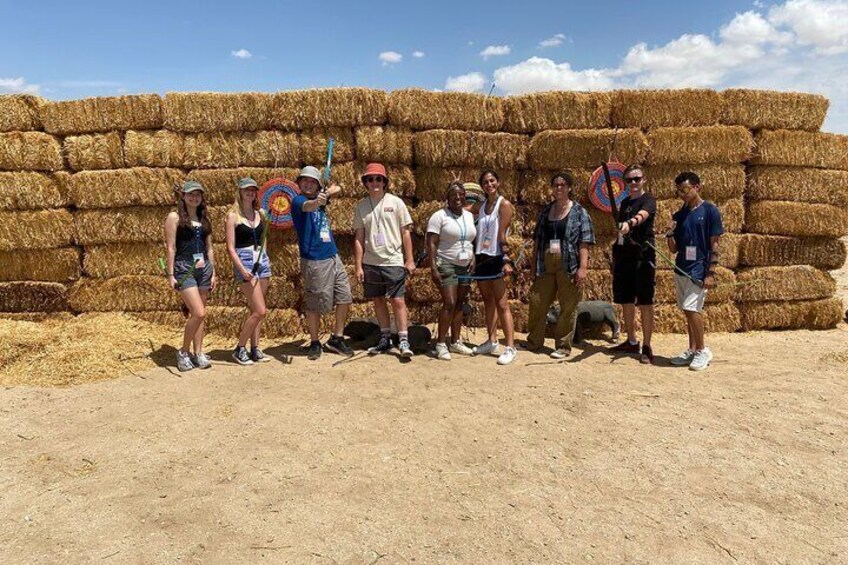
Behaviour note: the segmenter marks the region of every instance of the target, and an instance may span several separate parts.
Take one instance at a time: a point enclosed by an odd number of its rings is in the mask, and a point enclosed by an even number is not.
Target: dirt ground
[[[493,359],[457,357],[449,364],[422,355],[405,364],[390,355],[331,367],[337,356],[241,368],[228,361],[229,350],[214,349],[215,368],[181,375],[165,366],[136,375],[125,372],[113,380],[63,388],[6,387],[0,399],[0,563],[508,563],[848,563],[848,325],[833,330],[714,335],[707,338],[717,357],[705,373],[673,368],[662,358],[656,367],[643,367],[633,358],[608,356],[605,343],[596,340],[563,365],[523,351],[511,367],[497,367]],[[657,336],[654,351],[666,358],[685,346],[683,336]],[[298,353],[298,343],[270,347],[270,354]],[[848,270],[836,273],[843,296],[848,300]]]

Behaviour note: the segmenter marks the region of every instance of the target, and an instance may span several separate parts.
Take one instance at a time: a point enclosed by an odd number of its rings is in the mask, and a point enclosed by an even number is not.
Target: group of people
[[[432,214],[427,223],[425,244],[430,274],[442,297],[434,356],[448,362],[452,354],[497,356],[498,365],[510,364],[517,358],[513,319],[507,295],[508,279],[521,266],[507,236],[516,208],[500,192],[500,180],[495,170],[485,169],[476,183],[455,181],[447,187],[444,207]],[[384,165],[371,162],[360,177],[366,193],[354,211],[354,271],[366,298],[372,301],[381,336],[368,353],[375,355],[395,350],[403,359],[414,356],[408,337],[409,317],[404,297],[406,280],[417,269],[412,240],[413,222],[405,202],[390,192],[390,180]],[[587,278],[590,247],[595,244],[594,228],[587,210],[574,200],[575,177],[567,170],[551,177],[552,200],[537,216],[529,264],[535,277],[529,295],[528,351],[539,352],[544,348],[548,311],[555,298],[560,306],[551,358],[566,359],[571,353],[578,307]],[[325,349],[346,356],[354,355],[343,334],[353,297],[349,278],[339,254],[326,208],[342,188],[333,182],[325,187],[318,168],[306,165],[295,180],[300,193],[291,200],[291,215],[298,239],[304,294],[304,307],[310,339],[307,358],[317,360]],[[629,195],[620,203],[612,259],[614,301],[622,306],[627,339],[611,349],[617,353],[638,355],[642,363],[654,363],[652,344],[657,257],[669,258],[657,249],[654,231],[657,203],[646,188],[645,170],[633,164],[623,172]],[[722,223],[718,209],[700,196],[701,182],[696,173],[682,172],[674,181],[682,203],[665,235],[673,260],[678,305],[686,316],[689,338],[687,350],[670,360],[672,364],[702,371],[713,357],[704,342],[703,308],[707,290],[714,287]],[[171,285],[181,293],[187,314],[182,347],[176,352],[178,369],[184,371],[212,365],[203,351],[205,304],[217,282],[210,224],[200,182],[189,180],[182,185],[177,210],[169,214],[165,223],[168,274]],[[257,183],[249,177],[239,180],[234,205],[226,220],[226,244],[235,275],[249,309],[232,356],[241,365],[269,361],[259,346],[261,323],[267,312],[265,300],[272,271],[265,244],[269,222],[259,204]],[[488,340],[475,347],[463,342],[460,336],[465,300],[472,283],[477,282],[484,304]],[[319,341],[319,319],[330,312],[335,316],[331,337],[323,344]],[[637,305],[641,315],[643,342],[638,341],[635,326]],[[396,324],[397,338],[393,337],[389,308]],[[504,334],[503,348],[498,339],[499,328]]]

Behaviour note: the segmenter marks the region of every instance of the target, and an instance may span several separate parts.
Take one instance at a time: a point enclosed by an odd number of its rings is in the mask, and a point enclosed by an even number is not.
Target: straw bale
[[[25,94],[10,94],[0,96],[0,132],[40,130],[42,126],[39,114],[39,107],[46,102],[41,98],[36,96]]]
[[[434,213],[445,206],[445,202],[433,201],[420,202],[417,206],[410,208],[410,212],[413,222],[413,229],[414,233],[420,236],[426,236],[427,225],[430,218]]]
[[[437,303],[441,303],[441,296],[440,289],[434,283],[431,278],[430,269],[426,266],[415,271],[412,276],[407,279],[406,288],[406,292],[407,300],[420,304]]]
[[[68,184],[69,198],[80,209],[97,208],[112,208],[132,206],[161,206],[175,202],[175,189],[184,179],[184,173],[177,169],[157,169],[142,167],[101,171],[84,171],[72,175]]]
[[[491,133],[471,131],[447,130],[429,130],[415,133],[413,141],[416,164],[433,167],[483,167],[490,166],[499,168],[516,169],[526,166],[529,141],[528,136],[505,133]]]
[[[757,165],[775,165],[831,169],[848,170],[848,135],[843,135],[828,133],[781,130],[761,130],[755,135],[756,151],[750,163]]]
[[[64,165],[61,150],[61,146],[57,138],[42,132],[11,132],[9,133],[0,133],[0,170],[19,171],[53,171],[62,169]]]
[[[590,269],[585,288],[584,300],[597,300],[612,301],[612,274],[607,264],[601,269]],[[716,277],[717,287],[707,293],[706,303],[715,304],[732,301],[737,290],[736,281],[736,275],[729,269],[719,266],[716,271]],[[670,269],[662,269],[657,271],[656,280],[655,303],[660,304],[676,304],[675,273]]]
[[[441,307],[441,299],[440,301],[424,304],[412,303],[408,304],[408,316],[410,323],[422,324],[423,325],[436,324],[438,321],[439,314]]]
[[[612,293],[612,273],[607,269],[589,270],[587,278],[583,288],[583,300],[601,300],[611,302],[613,298]]]
[[[154,242],[164,242],[164,223],[167,215],[174,207],[130,207],[105,210],[78,210],[73,215],[73,221],[77,243],[84,246],[111,243]]]
[[[364,88],[329,88],[281,92],[274,95],[272,122],[272,127],[291,131],[322,127],[354,127],[362,125],[378,125],[386,122],[388,94],[380,90]]]
[[[722,223],[725,233],[740,233],[744,224],[745,212],[744,200],[741,198],[736,198],[716,204],[722,219]],[[670,228],[672,214],[676,213],[683,205],[681,199],[670,199],[657,201],[657,211],[655,223],[655,229],[656,233],[661,233]]]
[[[356,154],[359,160],[365,162],[374,162],[411,165],[413,161],[412,131],[408,128],[393,126],[362,126],[355,129]]]
[[[65,322],[75,319],[73,312],[0,312],[0,320],[38,323],[52,321]],[[9,367],[0,362],[0,366]]]
[[[513,323],[515,331],[524,333],[528,331],[529,312],[529,305],[515,300],[509,300],[509,304],[513,319]],[[463,321],[463,326],[470,328],[486,328],[485,311],[485,306],[481,299],[476,299],[468,302],[471,309],[470,315],[466,316]],[[433,321],[433,323],[438,323],[438,311]]]
[[[329,139],[334,138],[333,164],[352,161],[355,159],[354,142],[354,133],[352,129],[348,128],[332,127],[334,128],[317,128],[308,130],[301,133],[298,141],[301,153],[301,162],[308,164],[322,164],[326,163]]]
[[[352,263],[354,255],[354,248],[355,236],[352,234],[334,234],[334,239],[339,255],[344,263]]]
[[[645,167],[645,171],[647,189],[659,200],[672,199],[677,197],[674,181],[677,175],[684,171],[695,171],[701,179],[702,185],[701,194],[703,198],[716,202],[721,202],[731,199],[742,197],[746,188],[745,168],[741,165],[735,164],[716,164],[710,163],[697,165],[681,164],[653,165]]]
[[[249,313],[246,307],[208,306],[205,321],[205,328],[208,333],[220,336],[226,336],[231,339],[239,334],[245,319]],[[268,309],[260,329],[262,338],[296,337],[302,334],[300,314],[294,309]],[[176,329],[184,327],[185,319],[179,311],[147,311],[128,314],[132,318],[144,320],[159,325]]]
[[[73,215],[66,209],[49,209],[47,210],[16,212],[0,212],[0,251],[36,249],[46,249],[67,246],[74,242],[74,228]]]
[[[388,96],[388,119],[391,124],[407,127],[413,130],[444,129],[483,131],[496,132],[502,129],[504,122],[504,106],[503,99],[476,94],[455,92],[436,92],[412,88],[395,90]]]
[[[348,275],[353,301],[355,303],[370,302],[370,299],[366,299],[364,296],[364,291],[363,284],[359,281],[355,275],[355,267],[351,258],[349,262],[342,258],[344,263],[346,263],[344,267]]]
[[[162,271],[158,263],[158,258],[167,256],[164,244],[144,243],[115,243],[106,245],[94,245],[85,247],[83,257],[83,270],[86,275],[95,278],[111,278],[126,275],[161,275]],[[218,269],[219,278],[222,270]]]
[[[848,211],[841,208],[825,204],[815,204],[778,201],[758,201],[747,204],[745,225],[746,231],[754,233],[803,237],[825,237],[838,238],[848,233]]]
[[[777,266],[808,265],[825,270],[834,270],[843,266],[846,260],[846,246],[844,242],[837,239],[823,238],[804,238],[751,234],[744,234],[740,245],[739,262],[747,266]]]
[[[779,200],[801,202],[829,204],[842,207],[848,206],[848,171],[827,170],[811,168],[767,166],[750,167],[746,195],[749,200]]]
[[[688,127],[672,127],[655,129],[648,132],[647,138],[650,148],[648,159],[651,164],[661,164],[684,163],[692,164],[711,163],[738,163],[746,161],[751,157],[754,144],[751,132],[742,126],[711,126],[694,128]]]
[[[272,276],[269,281],[269,288],[266,298],[266,307],[271,308],[297,308],[300,301],[301,291],[294,281],[285,277]],[[218,285],[210,295],[210,304],[216,306],[229,306],[233,307],[246,306],[247,302],[241,290],[241,284],[232,279],[219,280]],[[221,270],[232,270],[225,268]]]
[[[610,126],[611,95],[601,92],[584,92],[552,91],[507,97],[503,101],[505,117],[504,131],[515,133],[533,133],[546,130],[605,128]]]
[[[70,169],[75,171],[113,169],[125,167],[122,138],[120,132],[111,132],[106,134],[98,134],[71,136],[65,138],[63,147],[64,153]]]
[[[45,131],[60,135],[105,132],[116,130],[145,129],[156,129],[162,127],[161,98],[155,94],[98,97],[67,101],[49,102],[41,106],[41,116]]]
[[[67,247],[66,248],[50,249],[41,250],[34,253],[30,251],[0,251],[0,281],[29,281],[66,282],[78,279],[80,275],[80,254],[78,249]]]
[[[331,182],[338,184],[343,190],[343,197],[360,199],[368,193],[361,180],[366,164],[362,162],[350,162],[332,166],[331,171]],[[415,195],[416,187],[416,180],[410,167],[403,165],[387,165],[387,171],[390,181],[388,191],[401,197],[411,197]]]
[[[736,269],[740,263],[741,248],[743,239],[748,235],[737,233],[725,233],[720,240],[720,248],[719,265],[729,269]]]
[[[816,131],[820,128],[825,118],[829,103],[826,97],[813,94],[742,89],[726,89],[721,94],[725,103],[722,115],[722,123],[733,125],[741,125],[751,129],[790,129]]]
[[[726,233],[721,237],[719,266],[728,269],[735,269],[739,264],[741,242],[745,235],[734,233]],[[600,236],[596,235],[596,244],[590,249],[589,264],[589,269],[610,269],[611,253],[611,247],[616,238],[611,235]],[[668,254],[667,244],[663,240],[659,231],[656,240],[656,247],[664,253]],[[658,257],[655,265],[657,270],[671,270],[675,268]]]
[[[522,228],[520,234],[524,239],[532,240],[535,231],[538,215],[541,211],[542,207],[541,205],[520,205],[516,207],[516,212],[520,219],[520,224]],[[598,235],[596,231],[596,236]]]
[[[54,282],[41,282],[26,281],[22,282],[0,282],[0,312],[53,312],[69,310],[68,290],[65,285]]]
[[[150,131],[131,131],[126,132],[124,136],[124,155],[126,165],[130,167],[142,166],[157,167],[180,167],[184,161],[183,135],[166,130]]]
[[[326,208],[327,215],[330,222],[331,228],[334,234],[346,234],[351,235],[354,233],[353,224],[353,219],[355,208],[360,198],[349,198],[345,197],[341,198],[336,197],[332,199]]]
[[[534,136],[530,144],[529,159],[531,168],[539,170],[585,169],[590,168],[594,169],[602,163],[608,161],[613,150],[613,141],[615,138],[615,153],[613,157],[624,163],[644,162],[648,147],[645,135],[639,129],[628,129],[615,132],[610,129],[593,130],[589,129],[579,129],[577,130],[554,130],[544,131]]]
[[[69,290],[69,302],[73,310],[79,312],[140,311],[178,309],[182,302],[179,293],[170,288],[168,279],[163,275],[124,275],[108,279],[80,279]]]
[[[706,304],[703,310],[705,329],[709,334],[724,332],[735,332],[741,330],[740,309],[734,302],[724,302],[716,304]],[[655,333],[674,334],[687,334],[687,325],[685,315],[676,305],[668,304],[662,304],[655,307],[655,325],[654,329]]]
[[[791,300],[806,300],[827,298],[833,296],[836,290],[835,280],[826,271],[822,271],[808,265],[796,265],[792,266],[780,266],[754,267],[741,270],[738,274],[738,279],[741,285],[736,288],[736,301],[741,302],[753,302]]]
[[[274,94],[252,92],[236,93],[198,92],[185,93],[172,92],[166,94],[162,102],[163,127],[170,130],[189,133],[233,131],[254,131],[271,129]]]
[[[828,299],[806,301],[766,302],[747,302],[738,304],[741,316],[741,323],[743,331],[788,329],[807,329],[811,330],[830,329],[836,327],[844,316],[842,301],[838,298],[826,298]]]
[[[422,167],[415,169],[415,196],[424,201],[436,201],[444,203],[447,189],[450,183],[455,180],[462,182],[477,182],[481,169],[477,167],[459,167],[443,168]],[[495,169],[500,179],[499,186],[499,193],[513,203],[517,203],[520,185],[520,172],[510,169]]]
[[[553,201],[553,190],[550,184],[552,176],[561,171],[551,170],[544,171],[532,170],[526,170],[521,173],[520,190],[520,200],[527,204],[546,205]],[[575,178],[575,184],[571,197],[585,206],[590,205],[588,195],[590,189],[589,184],[592,174],[591,170],[571,170]]]
[[[0,210],[7,210],[11,211],[62,207],[68,204],[60,189],[56,176],[31,172],[0,172]]]
[[[622,128],[633,127],[647,129],[665,127],[681,127],[710,126],[718,124],[722,113],[723,101],[721,96],[717,91],[702,89],[678,89],[672,90],[664,89],[662,90],[620,90],[612,93],[611,120],[613,126]]]
[[[238,180],[245,177],[251,177],[261,186],[266,182],[274,178],[284,178],[293,181],[299,173],[299,169],[287,167],[272,168],[244,167],[242,168],[210,169],[199,169],[191,170],[186,177],[200,182],[205,190],[204,197],[209,204],[214,206],[219,205],[233,204],[236,198]]]

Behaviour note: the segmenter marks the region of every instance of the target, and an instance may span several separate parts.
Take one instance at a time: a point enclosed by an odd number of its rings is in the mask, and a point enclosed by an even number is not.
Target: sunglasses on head
[[[635,183],[641,182],[643,179],[643,177],[639,176],[635,177],[633,177],[625,178],[625,182],[630,184]]]
[[[366,176],[364,180],[367,182],[383,181],[385,179],[381,176],[377,175],[372,175],[374,176]]]

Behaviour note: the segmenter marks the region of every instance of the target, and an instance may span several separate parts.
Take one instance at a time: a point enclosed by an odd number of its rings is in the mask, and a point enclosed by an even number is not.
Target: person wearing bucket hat
[[[204,198],[204,188],[198,181],[188,180],[177,190],[179,197],[176,210],[169,213],[164,225],[167,260],[167,273],[171,287],[180,292],[187,313],[182,346],[175,354],[179,371],[187,371],[196,368],[209,368],[211,363],[203,351],[204,323],[208,296],[218,283],[214,268],[214,256],[211,237],[212,229]],[[191,355],[192,345],[195,351]]]
[[[363,283],[364,297],[372,299],[381,334],[378,344],[368,350],[371,355],[387,352],[392,348],[391,325],[388,308],[388,300],[390,300],[398,332],[398,349],[401,356],[407,358],[412,357],[413,353],[408,337],[408,313],[404,298],[406,277],[415,271],[411,234],[412,220],[404,200],[386,192],[389,182],[385,167],[378,163],[369,163],[360,179],[369,194],[356,205],[354,216],[355,239],[354,244],[355,271],[357,279]]]
[[[321,356],[322,346],[318,339],[320,315],[335,311],[335,322],[332,335],[324,346],[329,350],[347,356],[353,355],[350,347],[345,343],[343,335],[345,322],[352,302],[352,296],[348,275],[339,256],[328,217],[324,208],[330,197],[341,192],[341,187],[333,183],[324,190],[319,170],[313,166],[305,166],[296,180],[301,193],[291,200],[292,218],[297,234],[301,261],[301,273],[306,296],[304,301],[310,340],[308,358],[313,361]]]
[[[265,298],[269,287],[271,274],[270,263],[264,243],[266,239],[267,220],[257,198],[258,185],[254,179],[248,177],[238,180],[235,202],[226,219],[226,240],[227,250],[233,264],[234,277],[246,299],[250,312],[242,327],[236,347],[232,355],[238,364],[247,365],[270,360],[259,347],[260,325],[267,311]],[[246,348],[248,339],[252,343],[249,353]]]

